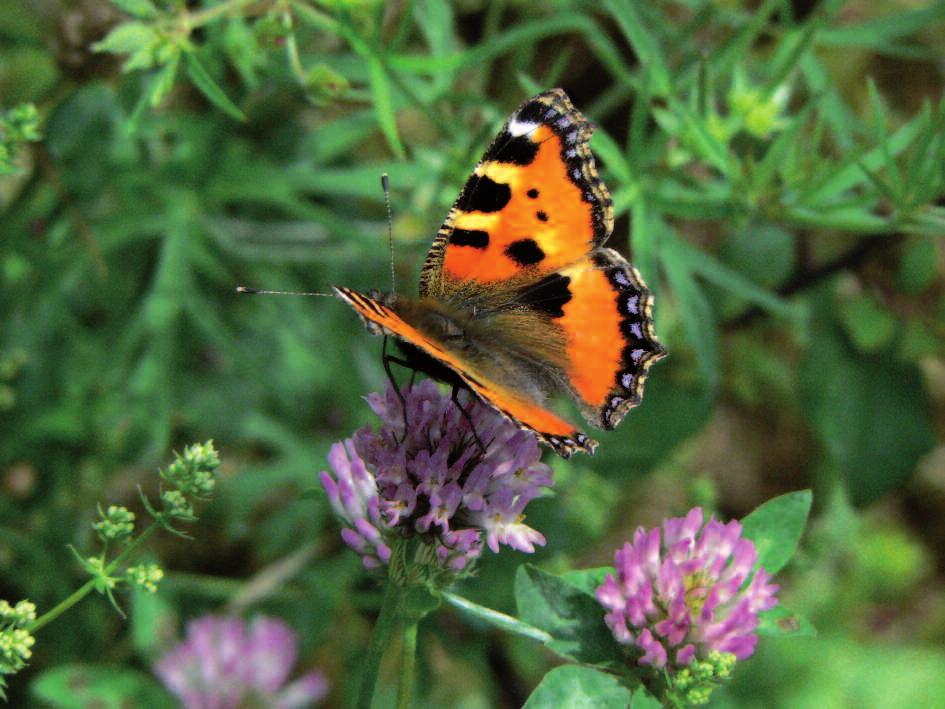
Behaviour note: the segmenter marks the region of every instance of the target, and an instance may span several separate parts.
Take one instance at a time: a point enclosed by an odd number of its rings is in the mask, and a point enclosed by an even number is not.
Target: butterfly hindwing
[[[557,88],[534,97],[515,110],[467,182],[437,236],[425,262],[420,279],[420,294],[443,298],[468,291],[470,286],[485,286],[517,279],[533,280],[573,262],[610,237],[613,221],[611,198],[598,175],[588,143],[593,127],[574,107],[564,92]]]
[[[612,249],[598,248],[580,261],[562,270],[558,275],[567,279],[568,300],[561,307],[561,316],[553,321],[566,332],[567,376],[572,393],[589,423],[608,430],[613,429],[631,408],[640,403],[647,374],[652,363],[666,355],[656,338],[652,321],[652,296],[639,274],[621,255]]]

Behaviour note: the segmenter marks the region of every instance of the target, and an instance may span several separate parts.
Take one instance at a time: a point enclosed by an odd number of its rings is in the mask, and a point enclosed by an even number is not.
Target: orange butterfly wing
[[[612,249],[597,248],[581,261],[560,271],[561,275],[570,279],[568,287],[572,298],[561,306],[562,316],[554,322],[566,332],[567,373],[572,392],[588,422],[608,430],[613,429],[629,410],[640,403],[650,365],[667,354],[654,334],[652,316],[652,296],[639,274],[621,255]]]
[[[487,378],[477,371],[475,365],[447,346],[430,338],[398,315],[393,309],[369,296],[345,287],[332,286],[339,297],[353,307],[371,331],[377,334],[389,334],[409,342],[452,369],[479,398],[517,424],[533,431],[546,443],[562,456],[568,457],[575,451],[593,452],[596,442],[579,432],[570,424],[515,390]]]
[[[534,280],[574,262],[607,239],[613,228],[613,212],[610,196],[598,176],[588,142],[593,129],[560,88],[530,98],[509,118],[465,185],[434,242],[424,264],[420,281],[420,295],[445,298],[476,283],[485,287],[516,279]]]

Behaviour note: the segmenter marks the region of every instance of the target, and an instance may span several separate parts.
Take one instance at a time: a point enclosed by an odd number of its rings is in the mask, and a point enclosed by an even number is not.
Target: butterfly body
[[[355,309],[371,332],[395,336],[412,366],[440,379],[464,386],[564,456],[577,451],[592,452],[597,443],[547,408],[552,397],[563,393],[575,400],[588,422],[604,429],[612,429],[641,398],[648,367],[665,354],[652,331],[652,298],[639,273],[617,252],[602,246],[613,228],[610,195],[598,177],[588,143],[592,128],[559,88],[531,98],[510,117],[467,183],[438,234],[422,269],[419,298],[335,287],[336,294]]]

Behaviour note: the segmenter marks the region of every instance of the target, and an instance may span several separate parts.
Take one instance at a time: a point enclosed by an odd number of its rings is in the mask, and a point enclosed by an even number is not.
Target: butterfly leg
[[[468,423],[475,441],[480,450],[480,453],[484,455],[486,450],[476,431],[475,426],[469,413],[462,405],[459,401],[458,396],[461,387],[457,384],[453,384],[451,394],[451,401],[454,403]]]
[[[382,355],[382,360],[385,372],[395,393],[399,400],[401,405],[404,424],[404,431],[403,438],[397,442],[401,442],[406,439],[408,425],[406,401],[396,380],[393,375],[390,365],[391,361],[398,364],[407,364],[388,354],[387,350],[388,340],[388,335],[383,336]]]
[[[385,372],[401,404],[404,426],[403,438],[397,443],[401,443],[406,439],[408,426],[406,401],[400,389],[399,385],[394,377],[390,366],[391,362],[413,369],[411,377],[411,388],[416,371],[412,368],[408,362],[388,354],[387,350],[388,338],[386,334],[383,338],[382,353],[382,360]]]

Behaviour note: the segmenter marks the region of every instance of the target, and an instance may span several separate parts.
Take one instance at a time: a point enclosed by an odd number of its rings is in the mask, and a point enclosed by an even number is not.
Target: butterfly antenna
[[[392,234],[392,214],[390,198],[389,181],[388,173],[382,173],[381,178],[381,184],[384,196],[385,206],[387,215],[388,233],[388,239],[390,259],[391,281],[391,294],[396,293],[395,280],[394,250]]]
[[[236,293],[259,295],[281,295],[304,296],[335,297],[334,295],[326,293],[314,292],[287,291],[265,290],[242,286],[236,286]]]

